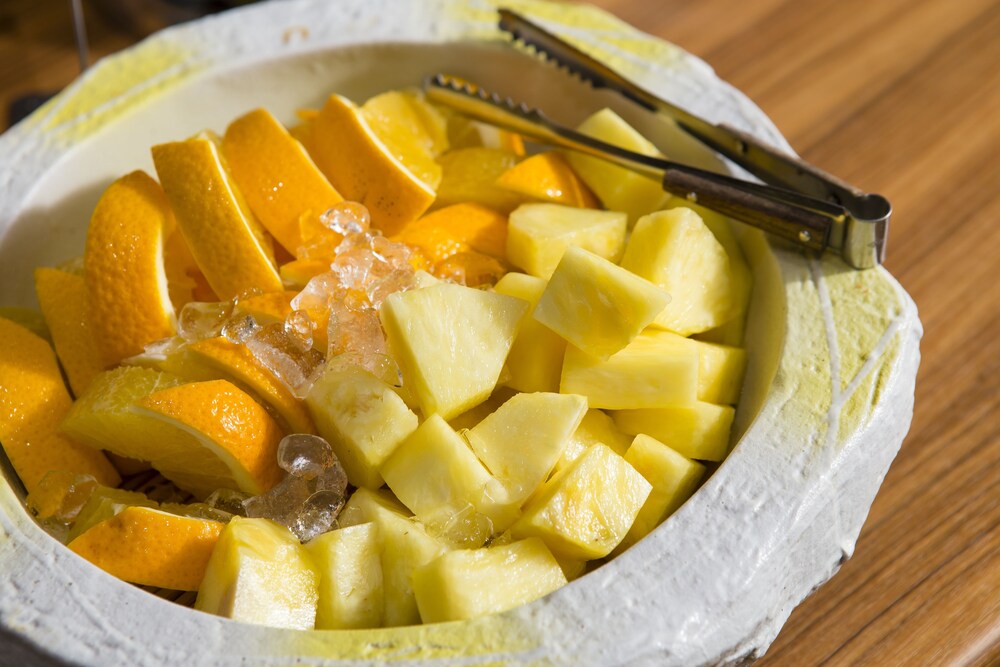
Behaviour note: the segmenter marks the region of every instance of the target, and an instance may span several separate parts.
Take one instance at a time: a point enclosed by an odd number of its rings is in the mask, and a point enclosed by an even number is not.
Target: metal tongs
[[[750,135],[723,124],[712,124],[650,93],[603,64],[511,10],[500,9],[500,28],[597,88],[608,88],[659,116],[674,122],[680,129],[764,181],[769,186],[733,178],[666,159],[639,154],[600,141],[555,123],[537,110],[489,92],[470,82],[443,74],[432,76],[425,85],[427,97],[473,118],[513,131],[540,142],[588,154],[660,180],[664,190],[815,251],[836,250],[849,265],[857,269],[872,268],[884,260],[891,205],[882,195],[866,193],[801,160],[781,152]]]

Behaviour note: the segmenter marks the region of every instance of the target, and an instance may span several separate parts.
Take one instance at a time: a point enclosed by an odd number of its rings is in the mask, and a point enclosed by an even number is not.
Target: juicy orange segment
[[[205,135],[188,140],[157,145],[152,148],[153,159],[164,190],[177,217],[177,221],[196,261],[212,289],[220,299],[227,300],[249,289],[258,289],[263,292],[278,291],[283,288],[275,265],[271,242],[244,201],[242,195],[229,175],[216,143],[211,136]]]
[[[502,174],[495,183],[501,187],[533,199],[582,208],[599,208],[600,204],[596,197],[577,175],[565,158],[557,152],[544,152],[526,159]]]
[[[189,345],[188,352],[193,360],[217,372],[224,373],[237,383],[246,387],[272,407],[286,424],[290,432],[301,433],[315,433],[315,428],[307,410],[302,402],[295,398],[291,391],[267,369],[261,366],[254,356],[245,346],[236,344],[222,337],[218,337],[195,342]]]
[[[92,216],[88,230],[84,261],[93,327],[107,366],[114,365],[124,358],[140,353],[147,343],[172,335],[175,329],[175,319],[163,259],[164,238],[173,230],[175,223],[168,201],[159,185],[143,171],[135,171],[115,181],[102,195]]]
[[[0,441],[15,470],[30,494],[35,490],[46,473],[55,470],[92,475],[100,484],[117,487],[121,480],[114,468],[101,452],[76,442],[57,431],[59,423],[70,409],[71,399],[65,386],[54,354],[48,343],[23,327],[5,319],[0,318],[0,388]]]
[[[206,519],[179,516],[148,507],[132,506],[93,526],[71,541],[67,547],[96,566],[123,580],[137,584],[170,589],[193,591],[199,588],[212,552],[224,527],[222,523]]]
[[[86,388],[94,377],[104,369],[104,357],[95,335],[91,320],[87,288],[84,277],[49,268],[37,268],[34,275],[37,297],[53,339],[53,343],[74,395],[79,396]]]
[[[434,189],[439,185],[441,178],[441,167],[433,159],[448,148],[447,127],[446,120],[437,110],[417,94],[403,91],[389,91],[369,99],[361,106],[361,112],[368,124],[393,155],[410,169],[416,177]]]
[[[265,227],[286,250],[294,254],[302,243],[299,225],[299,218],[306,215],[318,216],[343,199],[313,162],[301,144],[266,110],[257,109],[233,121],[226,130],[222,147],[233,176],[251,209]]]
[[[498,258],[505,257],[507,230],[507,217],[483,205],[472,203],[460,203],[437,210],[406,226],[394,239],[417,247],[433,264],[458,252],[473,250]]]
[[[372,129],[355,104],[340,95],[331,95],[315,120],[307,148],[316,163],[332,184],[345,198],[362,203],[369,209],[373,225],[388,235],[396,232],[409,222],[419,217],[434,201],[435,191],[398,159]]]
[[[211,288],[199,267],[180,229],[176,229],[166,238],[163,252],[165,269],[170,297],[176,313],[189,301],[214,302],[219,300]]]
[[[218,488],[231,488],[257,495],[269,489],[281,479],[283,472],[277,465],[277,446],[283,434],[279,426],[259,403],[227,380],[215,380],[186,384],[156,392],[138,401],[134,409],[137,414],[149,417],[143,434],[136,434],[155,444],[156,451],[150,456],[121,451],[116,453],[142,459],[149,459],[154,467],[180,487],[202,498]]]

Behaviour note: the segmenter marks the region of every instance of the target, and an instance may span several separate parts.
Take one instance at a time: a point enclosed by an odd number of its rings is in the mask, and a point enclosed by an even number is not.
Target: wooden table
[[[742,89],[766,111],[805,158],[862,187],[888,196],[895,208],[887,265],[918,303],[925,332],[912,429],[873,506],[854,555],[836,577],[797,608],[760,665],[1000,665],[1000,288],[995,277],[1000,251],[1000,0],[595,0],[626,21],[683,46],[712,64],[720,75]],[[78,72],[67,0],[4,0],[0,6],[0,110],[24,92],[59,89]],[[132,40],[88,12],[92,52],[96,56],[116,50]]]

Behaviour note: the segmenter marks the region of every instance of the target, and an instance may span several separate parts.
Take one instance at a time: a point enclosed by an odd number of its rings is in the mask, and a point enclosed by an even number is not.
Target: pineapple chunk
[[[533,318],[529,311],[524,317],[507,359],[507,366],[510,376],[505,385],[523,392],[558,391],[563,357],[565,353],[566,340]],[[494,287],[495,292],[519,298],[529,302],[531,311],[535,308],[546,286],[546,280],[525,274],[512,272],[505,275]]]
[[[595,357],[606,359],[623,348],[654,320],[671,299],[666,293],[648,281],[588,251],[574,247],[568,247],[534,310],[534,317],[577,347]]]
[[[652,408],[695,401],[698,397],[699,375],[699,356],[696,342],[665,332],[644,332],[623,349],[604,361],[595,358],[572,346],[567,347],[560,387],[560,392],[585,395],[591,407],[609,409]]]
[[[568,152],[567,157],[571,165],[580,177],[597,196],[607,209],[626,212],[631,223],[650,212],[661,209],[668,198],[658,181],[600,159],[574,152]],[[653,144],[613,111],[606,108],[588,117],[577,129],[579,132],[616,146],[649,156],[661,156],[660,152]]]
[[[704,466],[686,458],[659,441],[646,435],[637,435],[624,458],[652,485],[652,489],[621,545],[620,550],[633,544],[650,532],[694,493],[705,472]]]
[[[535,203],[521,206],[510,214],[507,241],[507,260],[534,276],[548,280],[568,246],[578,246],[617,264],[624,251],[627,226],[627,215],[620,212],[577,208],[555,204]]]
[[[732,281],[729,257],[723,247],[697,214],[689,208],[674,208],[646,215],[636,223],[621,262],[621,266],[661,287],[672,296],[671,301],[656,318],[655,325],[686,336],[719,326],[732,317]]]
[[[486,401],[455,417],[448,421],[449,425],[456,431],[461,432],[469,429],[475,426],[498,408],[517,392],[507,387],[500,386]]]
[[[542,541],[536,538],[528,539],[486,549],[458,550],[447,553],[414,572],[414,589],[422,620],[426,623],[464,620],[505,611],[540,598],[566,584],[567,580],[559,564]]]
[[[306,399],[306,403],[320,434],[328,441],[344,468],[351,484],[376,490],[384,484],[379,469],[396,447],[417,428],[418,418],[391,387],[370,373],[358,367],[334,367],[326,372],[314,385]]]
[[[539,536],[556,556],[572,560],[590,560],[606,556],[622,541],[651,491],[651,485],[628,463],[608,447],[600,444],[591,447],[570,466],[550,479],[525,506],[522,517],[510,528],[513,539]]]
[[[465,434],[472,449],[489,471],[499,479],[509,495],[509,501],[520,505],[547,477],[560,457],[568,441],[581,422],[587,410],[587,400],[581,396],[553,393],[522,393],[516,395]]]
[[[614,422],[623,432],[635,435],[645,434],[658,440],[685,457],[706,461],[722,461],[729,450],[729,435],[735,411],[733,407],[718,405],[699,401],[691,403],[673,405],[661,408],[624,410],[614,412]]]
[[[603,444],[609,447],[617,454],[623,456],[631,444],[633,437],[619,430],[611,416],[598,409],[591,408],[587,411],[579,425],[567,443],[559,460],[554,469],[555,473],[567,467],[590,447],[596,444]]]
[[[316,629],[356,629],[381,627],[384,607],[382,569],[379,551],[378,527],[373,523],[365,523],[331,531],[320,536],[308,543],[307,550],[315,563],[320,577],[316,623]]]
[[[311,559],[297,538],[285,527],[266,519],[234,517],[223,531],[209,561],[195,604],[196,609],[244,622],[281,628],[307,630],[314,629],[318,594],[318,578]]]
[[[528,303],[516,298],[457,285],[443,283],[432,287],[391,294],[381,308],[381,318],[393,356],[399,365],[406,385],[410,386],[425,416],[437,413],[445,419],[453,417],[483,401],[491,394],[498,380],[521,318],[528,307]]]
[[[742,387],[747,361],[746,351],[740,348],[684,338],[668,332],[658,332],[651,334],[663,341],[672,341],[679,345],[687,345],[697,352],[699,359],[698,384],[697,399],[708,403],[735,405],[738,401]]]
[[[370,522],[378,527],[379,551],[382,569],[384,605],[383,624],[389,627],[419,624],[420,617],[414,596],[412,584],[412,575],[415,569],[429,562],[449,550],[446,544],[428,534],[424,526],[407,515],[407,510],[385,492],[374,492],[363,488],[356,491],[346,505],[338,520],[342,528]]]
[[[472,533],[462,539],[463,543],[481,547],[493,532],[498,532],[511,525],[517,514],[517,504],[509,497],[502,484],[486,468],[462,437],[457,433],[438,415],[432,415],[411,435],[403,442],[382,466],[382,474],[390,489],[427,526],[445,526],[452,522],[455,515],[464,515],[471,505],[473,511],[488,518],[489,522],[468,522]]]

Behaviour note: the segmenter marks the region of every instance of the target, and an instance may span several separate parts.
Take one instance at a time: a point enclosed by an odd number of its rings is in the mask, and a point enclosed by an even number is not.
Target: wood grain
[[[913,426],[873,506],[854,555],[835,578],[798,607],[760,665],[1000,665],[1000,289],[996,277],[1000,249],[1000,0],[595,0],[596,4],[646,31],[679,44],[709,62],[721,76],[743,90],[769,114],[804,158],[862,187],[886,195],[895,205],[887,265],[916,300],[925,328]],[[53,91],[68,83],[78,70],[66,0],[3,0],[0,4],[0,107],[28,91]],[[115,51],[131,41],[87,12],[94,55]]]

